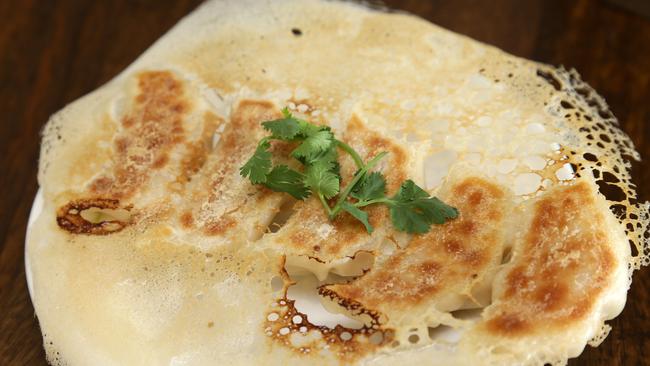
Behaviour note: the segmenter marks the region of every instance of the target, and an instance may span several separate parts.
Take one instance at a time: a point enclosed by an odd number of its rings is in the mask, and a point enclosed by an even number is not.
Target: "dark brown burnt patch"
[[[124,215],[132,209],[132,206],[121,207],[119,200],[111,199],[96,198],[94,199],[82,199],[73,201],[60,208],[57,213],[57,224],[63,229],[74,234],[99,235],[106,235],[118,232],[132,223],[131,215]],[[90,220],[85,217],[84,212],[93,209],[97,209],[98,214],[96,220]],[[118,212],[118,215],[111,216],[110,214]],[[126,216],[119,219],[115,216]]]
[[[281,273],[284,283],[281,297],[275,301],[267,312],[263,325],[264,333],[269,337],[273,344],[278,344],[294,352],[299,355],[310,356],[309,360],[319,356],[327,360],[329,364],[337,362],[342,365],[354,364],[360,359],[389,345],[393,341],[394,330],[382,327],[375,313],[365,313],[372,318],[371,322],[358,329],[345,327],[339,324],[332,328],[311,323],[307,314],[301,312],[296,309],[295,300],[287,298],[287,289],[294,284],[283,267]],[[318,290],[321,296],[329,297],[328,290],[321,286]],[[364,311],[359,305],[358,310]],[[349,303],[350,307],[355,307]]]
[[[278,343],[300,355],[318,354],[322,355],[327,354],[344,365],[351,364],[367,355],[376,351],[390,344],[392,331],[382,328],[377,324],[356,329],[337,325],[333,328],[315,325],[310,322],[308,316],[296,309],[294,300],[290,300],[285,297],[272,304],[271,310],[267,314],[264,324],[264,333],[276,343]]]

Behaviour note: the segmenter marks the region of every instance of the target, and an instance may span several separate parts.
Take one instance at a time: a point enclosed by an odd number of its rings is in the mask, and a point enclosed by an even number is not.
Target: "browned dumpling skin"
[[[447,199],[450,204],[458,208],[460,213],[458,218],[440,226],[434,225],[429,233],[415,237],[406,248],[397,252],[391,257],[362,277],[349,283],[321,288],[321,294],[337,299],[341,305],[351,302],[358,303],[366,310],[376,311],[394,321],[410,313],[418,313],[418,309],[434,309],[440,311],[450,311],[463,307],[468,300],[478,305],[479,301],[472,295],[478,285],[490,280],[500,262],[504,246],[505,236],[504,222],[507,217],[511,199],[506,190],[481,178],[471,177],[452,183]]]
[[[161,169],[167,165],[172,148],[186,140],[183,122],[192,106],[186,96],[184,84],[170,71],[149,71],[138,74],[137,81],[139,92],[132,102],[131,110],[121,119],[122,132],[114,138],[114,148],[113,167],[109,174],[103,174],[93,180],[89,191],[100,196],[109,196],[114,199],[130,197],[143,185],[147,182],[152,170]]]
[[[534,216],[521,242],[512,266],[508,270],[494,305],[486,310],[487,317],[483,326],[488,333],[508,337],[516,337],[566,327],[583,319],[600,299],[602,290],[610,285],[612,274],[617,264],[611,247],[610,238],[605,230],[607,226],[602,213],[597,209],[594,194],[586,181],[571,186],[558,188],[550,192],[534,204]]]
[[[252,185],[240,175],[239,169],[253,153],[259,140],[267,134],[260,123],[280,117],[279,108],[269,101],[243,100],[236,104],[223,131],[217,133],[218,141],[213,148],[213,136],[223,120],[207,112],[199,122],[202,126],[197,137],[189,137],[187,117],[193,107],[186,97],[188,86],[171,71],[149,71],[136,75],[138,92],[130,102],[131,106],[121,121],[121,132],[115,137],[111,166],[91,182],[86,192],[80,192],[59,209],[58,222],[60,227],[72,233],[103,235],[114,233],[145,218],[137,213],[144,208],[129,202],[147,200],[131,198],[135,195],[147,194],[152,176],[159,171],[166,173],[155,182],[161,186],[156,188],[176,195],[182,194],[183,200],[177,204],[167,201],[167,194],[147,203],[150,216],[166,217],[185,231],[198,231],[207,236],[212,245],[224,243],[236,236],[252,240],[260,237],[280,205],[287,199],[285,195],[273,192],[261,186]],[[93,224],[83,219],[78,213],[89,208],[106,209],[127,209],[133,213],[131,221]],[[273,142],[271,150],[278,155],[287,155],[288,143]]]
[[[258,238],[264,233],[268,224],[283,202],[288,199],[287,195],[274,192],[260,185],[253,185],[239,173],[240,168],[253,154],[260,139],[268,135],[260,123],[281,117],[279,109],[271,103],[265,101],[245,100],[240,102],[232,113],[230,120],[221,134],[217,146],[206,162],[204,168],[198,172],[196,181],[191,183],[186,207],[190,207],[179,214],[181,226],[187,230],[198,229],[204,234],[217,241],[224,241],[235,236],[251,240]],[[273,141],[271,151],[274,155],[284,156],[288,154],[290,146],[283,142]],[[285,159],[280,159],[278,163],[286,163]]]
[[[138,220],[116,221],[106,224],[87,222],[79,213],[89,208],[102,209],[125,209],[137,212],[139,208],[131,203],[138,201],[152,203],[145,197],[160,187],[153,188],[152,180],[164,190],[172,191],[183,185],[204,163],[214,131],[221,120],[210,112],[204,112],[198,120],[203,129],[198,136],[188,136],[191,113],[201,113],[192,102],[187,85],[174,73],[168,70],[154,70],[139,73],[134,76],[135,94],[125,100],[125,110],[119,121],[115,121],[119,128],[111,142],[112,146],[107,161],[100,165],[104,168],[79,192],[66,192],[57,199],[67,201],[59,208],[57,222],[61,228],[72,233],[94,235],[107,235],[118,231]],[[78,164],[82,173],[91,164],[99,165],[95,160],[96,156],[90,156]],[[160,199],[156,199],[158,205],[162,203]],[[180,158],[172,157],[179,154]]]
[[[586,179],[581,179],[570,185],[556,187],[523,205],[522,217],[516,223],[517,235],[514,241],[512,259],[497,276],[493,283],[493,303],[483,310],[481,319],[466,331],[459,345],[461,351],[477,358],[490,356],[495,364],[545,364],[576,356],[581,353],[585,344],[591,339],[595,346],[608,334],[603,321],[614,317],[622,309],[624,298],[619,295],[626,291],[629,283],[626,277],[629,248],[624,236],[607,212],[605,200],[597,193],[595,184]]]

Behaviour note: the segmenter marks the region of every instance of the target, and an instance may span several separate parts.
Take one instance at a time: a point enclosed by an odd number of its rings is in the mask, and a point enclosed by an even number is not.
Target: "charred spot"
[[[310,322],[307,314],[302,313],[296,309],[294,300],[287,299],[286,295],[277,302],[277,306],[268,313],[264,325],[264,332],[274,341],[301,355],[317,354],[326,348],[344,364],[353,363],[360,358],[389,344],[392,339],[393,332],[388,329],[382,329],[379,325],[375,324],[357,329],[349,328],[339,325],[332,328],[316,325]],[[321,334],[319,338],[306,342],[301,342],[301,346],[293,345],[290,338],[294,334],[301,334],[306,335],[313,332]]]
[[[302,35],[303,33],[301,29],[299,28],[295,28],[295,27],[291,29],[291,33],[295,36],[298,37]]]
[[[132,223],[131,217],[128,213],[133,206],[121,207],[119,200],[113,199],[96,198],[94,199],[82,199],[73,201],[60,208],[57,213],[57,224],[63,229],[74,234],[99,235],[107,235],[120,231]],[[95,220],[89,220],[83,213],[96,208],[95,212],[99,212]],[[115,216],[124,216],[119,218]]]
[[[287,258],[282,256],[280,274],[284,285],[283,294],[275,301],[267,312],[263,326],[264,333],[273,341],[300,355],[319,354],[326,349],[343,364],[353,363],[364,356],[389,344],[393,339],[394,330],[381,327],[377,314],[363,309],[359,304],[349,303],[348,306],[366,314],[371,319],[370,323],[358,329],[346,327],[339,324],[334,327],[320,326],[310,322],[308,315],[297,310],[295,300],[289,299],[287,295],[289,286],[285,285],[292,282],[284,266]],[[318,288],[319,295],[335,299],[339,299],[335,293],[329,290],[324,285]],[[292,342],[292,338],[299,335],[307,336],[314,333],[318,333],[318,337],[307,337],[299,340],[298,346]]]
[[[371,326],[379,326],[381,322],[380,321],[381,314],[379,312],[369,309],[359,302],[350,298],[344,296],[340,296],[338,293],[331,289],[326,286],[320,286],[318,289],[318,294],[331,300],[336,302],[341,307],[346,309],[355,315],[367,315],[371,320]]]

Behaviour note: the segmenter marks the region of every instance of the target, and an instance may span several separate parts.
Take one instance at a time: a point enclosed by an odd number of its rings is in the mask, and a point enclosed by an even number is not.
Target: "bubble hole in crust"
[[[323,282],[318,281],[313,275],[295,275],[290,277],[283,264],[281,268],[280,276],[274,278],[275,282],[274,288],[279,288],[277,279],[281,279],[283,283],[281,290],[275,292],[276,296],[268,308],[264,324],[264,332],[272,341],[300,355],[318,355],[329,362],[346,364],[354,362],[388,345],[392,339],[393,331],[382,327],[377,319],[372,319],[366,324],[343,315],[331,313],[323,305],[318,295],[318,288]],[[326,279],[328,283],[345,281],[345,279],[335,276],[331,276]]]
[[[640,155],[634,148],[632,141],[620,128],[619,122],[610,110],[604,99],[582,80],[576,70],[563,68],[541,67],[536,71],[540,79],[553,86],[560,96],[553,99],[546,105],[547,112],[563,120],[571,130],[571,146],[563,147],[564,163],[556,173],[558,180],[562,181],[567,171],[574,171],[577,178],[583,175],[593,176],[602,195],[607,199],[609,208],[623,227],[630,242],[632,253],[630,260],[630,273],[650,263],[649,229],[650,205],[646,202],[639,202],[631,174],[633,163],[640,161]]]

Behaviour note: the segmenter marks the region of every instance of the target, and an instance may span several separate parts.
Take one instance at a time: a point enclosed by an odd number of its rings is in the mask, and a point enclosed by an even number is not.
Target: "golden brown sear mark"
[[[216,237],[226,237],[230,235],[247,235],[256,230],[250,227],[259,224],[256,219],[267,210],[275,210],[274,204],[266,202],[271,197],[281,197],[281,193],[275,193],[266,188],[252,185],[241,177],[239,170],[253,153],[259,140],[267,134],[260,123],[282,117],[279,108],[269,101],[259,100],[242,100],[236,104],[228,121],[223,121],[212,114],[206,114],[201,142],[186,146],[188,153],[181,162],[182,174],[172,185],[177,186],[193,181],[187,193],[188,198],[192,203],[192,209],[185,209],[178,216],[184,228],[201,230],[203,234]],[[288,149],[289,143],[274,141],[270,149],[275,153],[279,149]],[[216,145],[212,148],[212,138],[218,125],[224,123]],[[260,225],[259,233],[263,232],[265,225]]]
[[[365,309],[377,311],[389,317],[400,314],[422,304],[436,307],[440,297],[469,295],[475,284],[483,279],[487,272],[493,269],[499,263],[504,243],[503,224],[509,204],[505,191],[498,186],[480,178],[467,178],[452,186],[450,197],[445,199],[459,209],[460,215],[457,219],[443,225],[433,227],[429,233],[414,237],[406,248],[397,252],[380,266],[371,270],[365,275],[347,284],[327,286],[330,291],[341,299],[362,304]],[[455,310],[456,309],[437,309],[442,311]]]
[[[209,202],[223,201],[227,206],[224,214],[218,217],[212,217],[203,224],[203,231],[206,235],[217,236],[225,235],[241,224],[233,217],[232,213],[240,210],[247,211],[254,208],[255,204],[260,204],[269,191],[263,188],[258,190],[256,195],[249,197],[246,193],[246,188],[239,188],[233,195],[232,185],[240,183],[239,169],[252,154],[259,140],[265,133],[260,123],[277,118],[281,115],[275,105],[266,101],[242,100],[233,112],[230,120],[221,136],[220,142],[216,149],[216,155],[222,158],[212,166],[212,180],[207,183],[206,192],[210,192],[207,198]],[[274,149],[278,144],[273,144]]]
[[[232,184],[240,179],[239,169],[255,150],[258,141],[265,133],[261,126],[262,122],[274,119],[280,116],[278,109],[270,102],[247,100],[240,102],[232,114],[230,121],[226,126],[220,137],[220,141],[214,154],[220,158],[211,162],[210,170],[211,180],[207,182],[206,192],[210,192],[209,201],[215,201],[221,199],[223,195],[227,195],[229,187],[223,185]],[[242,202],[232,202],[236,206]]]
[[[203,232],[207,235],[213,236],[218,235],[223,235],[228,231],[236,227],[237,223],[235,220],[227,215],[225,215],[217,219],[206,224]]]
[[[131,210],[132,206],[121,207],[119,201],[114,199],[95,198],[93,199],[82,199],[73,201],[60,208],[57,213],[57,224],[63,229],[74,234],[99,235],[106,235],[118,232],[133,222],[130,219],[125,221],[115,219],[94,223],[87,220],[81,215],[83,211],[94,208],[116,210],[118,209]]]
[[[210,112],[206,112],[204,116],[204,123],[201,137],[198,141],[185,143],[186,152],[181,161],[181,172],[175,182],[180,184],[181,186],[191,180],[194,175],[200,171],[206,162],[209,154],[212,148],[212,141],[216,128],[224,121]]]
[[[131,110],[127,112],[121,123],[123,128],[115,138],[112,173],[100,176],[91,183],[90,190],[93,194],[113,197],[118,199],[128,197],[135,193],[147,180],[152,170],[163,169],[168,163],[170,150],[185,139],[185,133],[183,127],[183,121],[190,109],[190,103],[185,95],[183,83],[171,71],[150,71],[139,73],[138,78],[139,93],[135,98]]]
[[[605,221],[596,204],[595,194],[586,182],[581,182],[569,187],[561,187],[549,192],[534,204],[534,215],[523,241],[520,257],[515,260],[505,279],[505,289],[489,312],[486,328],[489,332],[504,336],[518,336],[555,327],[560,328],[579,321],[589,312],[610,279],[615,266],[615,260],[605,232]]]

